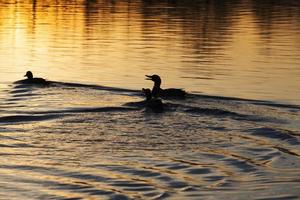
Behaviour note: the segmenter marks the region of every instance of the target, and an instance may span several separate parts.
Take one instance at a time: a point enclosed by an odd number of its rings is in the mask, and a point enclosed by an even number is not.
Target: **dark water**
[[[194,1],[0,1],[0,183],[0,199],[210,199],[300,199],[300,133],[299,60],[300,5],[298,1]],[[144,80],[144,74],[159,73],[163,79],[163,87],[183,87],[189,92],[185,100],[163,100],[165,110],[161,113],[156,113],[137,102],[143,101],[140,88],[153,86],[149,81]],[[48,87],[17,85],[12,82],[21,79],[27,69],[54,82]]]
[[[218,199],[222,198],[237,199],[299,199],[300,135],[300,107],[276,104],[263,101],[256,101],[189,94],[186,100],[164,100],[166,110],[162,113],[155,113],[135,103],[143,100],[139,91],[75,84],[58,83],[48,88],[17,86],[7,86],[1,94],[0,147],[0,195],[1,199],[124,199],[192,199],[207,198]]]

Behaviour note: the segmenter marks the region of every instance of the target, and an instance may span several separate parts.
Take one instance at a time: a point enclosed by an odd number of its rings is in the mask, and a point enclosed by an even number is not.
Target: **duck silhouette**
[[[42,85],[49,85],[49,82],[42,78],[35,78],[33,77],[33,73],[31,71],[27,71],[25,75],[23,76],[26,77],[27,77],[27,79],[21,80],[14,82],[16,84],[27,84]]]
[[[153,74],[155,75],[144,75],[147,77],[146,80],[150,80],[154,82],[154,85],[152,91],[152,97],[157,98],[159,97],[164,98],[171,98],[184,99],[186,95],[186,93],[184,90],[180,89],[173,88],[165,89],[161,89],[161,79],[159,75]]]
[[[152,111],[157,112],[162,112],[164,110],[164,106],[161,99],[157,98],[153,98],[152,95],[152,93],[150,89],[148,87],[147,89],[143,88],[142,90],[146,98],[145,103],[146,108],[150,108]]]
[[[157,113],[165,111],[164,110],[164,104],[163,104],[161,99],[157,98],[153,98],[152,95],[151,91],[148,87],[147,89],[143,88],[142,91],[146,99],[142,101],[134,102],[129,102],[124,104],[124,106],[136,107],[141,109],[146,108],[146,110],[149,110]]]

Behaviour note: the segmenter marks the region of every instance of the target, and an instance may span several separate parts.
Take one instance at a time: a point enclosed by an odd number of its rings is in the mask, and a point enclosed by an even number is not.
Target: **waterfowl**
[[[155,98],[152,97],[152,93],[150,89],[148,87],[147,89],[143,88],[142,90],[146,98],[145,103],[146,108],[149,108],[155,112],[162,112],[164,109],[164,107],[161,99]]]
[[[23,76],[28,78],[23,80],[22,80],[14,82],[14,83],[19,84],[29,84],[44,85],[49,85],[49,82],[42,78],[35,78],[33,77],[33,73],[31,71],[27,71],[25,75]]]
[[[161,84],[161,80],[160,76],[155,74],[156,75],[146,75],[146,80],[150,80],[154,82],[154,85],[152,91],[152,96],[155,98],[159,97],[164,98],[185,98],[186,94],[185,90],[172,88],[166,89],[162,89],[160,88]]]
[[[162,112],[164,109],[164,104],[163,104],[161,99],[156,98],[152,98],[152,94],[150,89],[147,89],[143,88],[142,91],[144,95],[146,98],[145,100],[137,102],[129,102],[124,104],[124,106],[137,107],[142,109],[143,108],[149,109],[155,112]]]

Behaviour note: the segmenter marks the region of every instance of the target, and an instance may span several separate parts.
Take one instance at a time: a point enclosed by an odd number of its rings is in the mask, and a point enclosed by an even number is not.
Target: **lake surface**
[[[46,1],[20,1],[0,0],[0,199],[210,199],[300,199],[300,193],[300,0],[276,0],[259,1],[237,0],[218,1],[210,0],[169,0],[119,1],[115,0],[73,1],[52,0]],[[159,74],[162,78],[162,87],[184,88],[188,93],[186,99],[163,99],[164,112],[158,113],[144,106],[141,88],[151,88],[153,83],[144,79],[146,74]],[[52,83],[46,87],[12,83],[21,79],[28,70],[33,71],[34,75],[45,78]]]
[[[163,85],[184,88],[188,91],[216,95],[280,101],[299,104],[300,100],[300,15],[300,6],[298,1],[243,1],[234,0],[217,2],[213,1],[105,1],[21,1],[2,1],[0,11],[0,64],[1,82],[11,82],[21,78],[25,71],[32,70],[36,75],[55,80],[97,84],[138,89],[147,85],[143,76],[147,74],[160,74],[164,79]]]

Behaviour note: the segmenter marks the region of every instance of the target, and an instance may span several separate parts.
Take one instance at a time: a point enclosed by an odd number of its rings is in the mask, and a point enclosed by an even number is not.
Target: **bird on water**
[[[149,108],[155,112],[162,112],[164,109],[164,107],[161,99],[157,98],[153,98],[152,95],[151,91],[148,87],[147,89],[143,88],[142,90],[146,98],[145,103],[146,108]]]
[[[152,91],[152,97],[157,98],[157,97],[166,98],[176,98],[181,99],[185,98],[186,94],[185,90],[173,88],[165,89],[161,89],[161,80],[160,76],[155,74],[156,75],[144,75],[147,77],[146,80],[150,80],[154,82],[154,85]]]
[[[22,80],[14,82],[14,83],[19,84],[28,84],[43,85],[49,85],[49,82],[42,78],[35,78],[33,77],[33,73],[31,71],[27,71],[25,75],[23,76],[28,78],[23,80]]]

